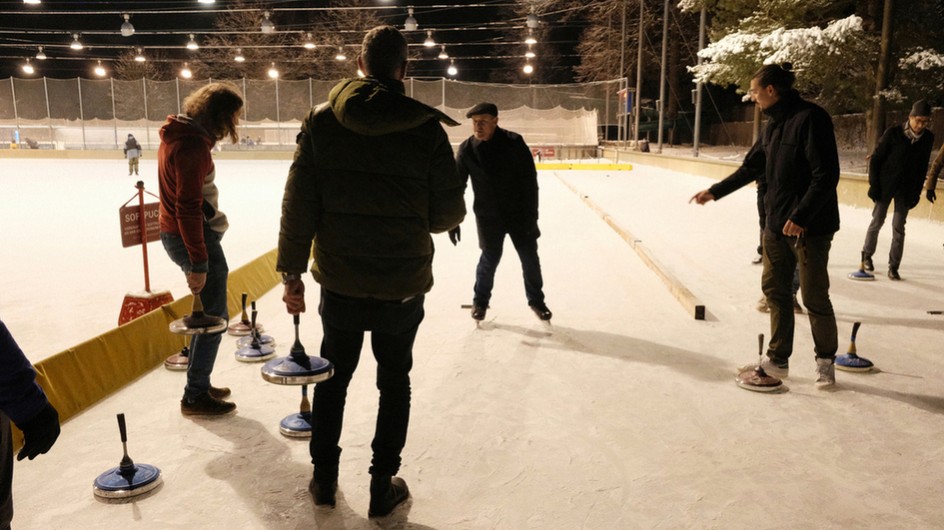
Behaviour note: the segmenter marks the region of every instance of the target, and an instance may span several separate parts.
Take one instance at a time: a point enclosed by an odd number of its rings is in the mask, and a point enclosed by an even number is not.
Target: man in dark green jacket
[[[459,124],[437,110],[403,95],[407,60],[407,41],[393,26],[380,26],[366,33],[358,63],[367,78],[343,80],[329,93],[329,101],[313,109],[304,121],[284,192],[277,264],[285,285],[283,299],[290,315],[305,311],[303,274],[314,246],[314,262],[310,270],[321,287],[320,311],[323,328],[322,356],[334,364],[334,377],[316,386],[313,403],[311,451],[314,473],[309,488],[317,505],[335,506],[343,415],[348,384],[357,366],[365,331],[371,331],[371,345],[378,364],[376,383],[381,395],[372,450],[370,516],[384,516],[409,497],[407,485],[398,474],[410,415],[410,375],[413,342],[424,315],[424,296],[432,287],[433,242],[429,234],[447,232],[465,218],[464,183],[457,177],[452,148],[440,122],[453,126]]]
[[[901,280],[898,270],[903,256],[906,220],[910,210],[919,203],[935,136],[926,128],[930,121],[931,107],[924,99],[914,104],[907,121],[889,128],[883,134],[869,160],[869,198],[874,201],[872,220],[868,228],[862,251],[863,269],[870,271],[874,270],[872,257],[876,250],[879,233],[884,224],[890,204],[893,199],[895,204],[892,222],[892,241],[889,253],[888,276],[891,280]]]
[[[762,288],[770,307],[771,335],[767,353],[761,364],[768,374],[782,378],[789,375],[789,359],[792,353],[795,321],[792,300],[792,275],[799,262],[801,295],[809,315],[816,359],[816,386],[821,389],[835,385],[834,359],[838,346],[836,319],[829,296],[828,256],[834,234],[839,228],[837,189],[839,178],[839,160],[831,118],[824,109],[801,98],[793,88],[795,77],[788,64],[763,66],[751,80],[750,96],[768,117],[767,127],[738,170],[722,181],[694,195],[691,200],[701,204],[721,198],[757,179],[758,193],[763,194],[766,219],[763,241],[763,261]]]

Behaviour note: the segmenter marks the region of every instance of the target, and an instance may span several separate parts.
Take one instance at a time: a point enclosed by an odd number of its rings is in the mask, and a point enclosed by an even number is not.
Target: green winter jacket
[[[313,109],[303,123],[284,192],[276,270],[291,273],[303,272],[313,249],[312,275],[325,289],[343,295],[396,301],[430,291],[433,282],[431,266],[434,250],[430,233],[442,233],[458,225],[465,217],[464,184],[457,175],[452,148],[439,121],[454,126],[459,124],[441,112],[404,95],[403,82],[369,78],[344,80],[331,90],[328,102]]]

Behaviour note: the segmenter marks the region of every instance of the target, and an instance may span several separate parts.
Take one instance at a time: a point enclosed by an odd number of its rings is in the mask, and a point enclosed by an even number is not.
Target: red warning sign
[[[137,205],[133,206],[124,206],[119,209],[120,216],[121,234],[123,248],[141,244],[141,226],[139,214],[141,208]],[[156,202],[143,205],[147,234],[147,242],[152,242],[160,239],[159,214],[159,203]]]

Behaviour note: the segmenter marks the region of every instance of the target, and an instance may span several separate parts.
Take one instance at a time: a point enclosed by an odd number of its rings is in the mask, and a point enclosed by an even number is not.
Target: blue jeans
[[[481,307],[488,307],[494,283],[494,276],[502,256],[505,234],[509,235],[521,261],[526,297],[529,305],[544,304],[543,279],[537,249],[537,239],[540,233],[536,225],[532,231],[524,232],[510,232],[504,229],[479,223],[478,227],[479,245],[481,249],[481,255],[476,270],[476,278],[474,288],[474,305]]]
[[[208,257],[208,269],[206,283],[200,295],[206,314],[228,319],[227,294],[228,265],[220,243],[222,235],[204,226],[204,236]],[[191,342],[186,386],[184,392],[184,399],[193,399],[209,390],[210,386],[210,376],[212,372],[223,332],[211,334],[194,335]],[[161,232],[161,241],[169,257],[186,273],[193,269],[182,238],[179,235]]]
[[[899,268],[902,259],[905,236],[905,226],[909,210],[909,204],[895,196],[894,200],[895,204],[892,222],[892,240],[889,255],[889,268],[895,270]],[[871,258],[875,252],[879,233],[884,224],[891,201],[887,202],[876,201],[873,208],[872,219],[868,228],[862,251],[867,258]]]
[[[329,483],[337,480],[341,449],[338,444],[341,434],[348,386],[358,365],[365,331],[371,331],[371,347],[377,363],[376,385],[380,395],[374,438],[371,445],[373,456],[369,474],[396,476],[401,463],[401,453],[406,441],[410,413],[411,395],[410,371],[413,363],[412,350],[418,327],[424,317],[424,294],[402,301],[390,301],[342,296],[322,288],[319,308],[324,332],[320,353],[322,357],[334,364],[334,377],[315,386],[312,408],[312,435],[310,446],[315,481]]]

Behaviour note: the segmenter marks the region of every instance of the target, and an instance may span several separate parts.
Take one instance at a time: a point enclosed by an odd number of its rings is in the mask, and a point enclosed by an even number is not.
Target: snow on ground
[[[940,345],[944,320],[925,311],[942,308],[942,225],[911,219],[901,283],[884,278],[890,226],[880,239],[876,283],[853,283],[844,276],[855,268],[869,213],[842,207],[843,228],[834,241],[831,270],[842,352],[854,321],[863,321],[857,343],[859,354],[875,361],[882,371],[871,374],[838,373],[838,391],[814,390],[812,348],[806,317],[799,317],[788,393],[763,395],[736,388],[733,367],[756,358],[757,333],[768,333],[768,317],[755,311],[761,267],[750,264],[758,234],[752,187],[704,207],[687,204],[688,198],[713,180],[639,166],[632,171],[541,171],[541,254],[548,304],[555,314],[551,328],[539,323],[526,307],[517,256],[508,242],[487,320],[478,330],[461,304],[470,303],[477,248],[472,217],[463,224],[464,238],[457,248],[438,235],[434,286],[416,344],[411,427],[401,472],[414,494],[410,505],[379,526],[406,528],[940,528],[944,523],[939,507],[944,469]],[[255,365],[235,361],[235,338],[224,338],[213,383],[232,387],[239,413],[226,419],[190,420],[178,414],[184,374],[158,368],[65,424],[60,440],[49,454],[15,466],[16,528],[367,528],[368,469],[376,403],[374,362],[366,351],[349,393],[342,454],[339,505],[335,510],[315,510],[305,489],[311,472],[306,442],[284,438],[277,432],[280,419],[298,409],[299,389],[266,384]],[[121,249],[116,208],[135,192],[119,161],[3,161],[0,234],[7,258],[0,266],[0,314],[33,361],[113,327],[124,292],[141,290],[140,249]],[[233,225],[223,243],[233,269],[276,245],[279,202],[288,162],[218,161],[221,202]],[[114,414],[127,414],[131,458],[163,469],[165,485],[153,495],[121,506],[95,501],[90,483],[122,458]],[[628,229],[708,307],[707,321],[694,321],[635,253],[560,180],[571,183]],[[277,288],[259,300],[260,319],[285,355],[294,335]],[[151,245],[152,285],[183,295],[185,285],[158,245]],[[302,319],[301,339],[311,354],[318,352],[317,285],[308,278],[310,310]]]

